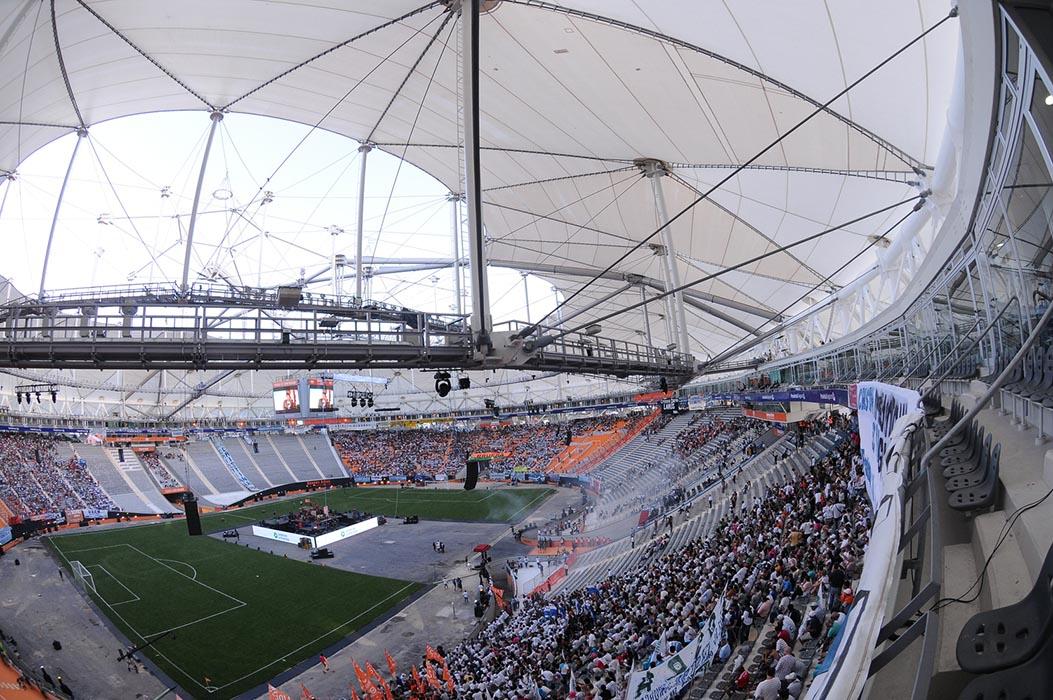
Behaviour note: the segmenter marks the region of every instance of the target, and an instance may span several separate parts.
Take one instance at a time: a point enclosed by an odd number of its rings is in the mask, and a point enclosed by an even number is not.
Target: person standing
[[[327,673],[331,671],[328,658],[323,654],[319,654],[319,661],[323,668],[323,673]]]

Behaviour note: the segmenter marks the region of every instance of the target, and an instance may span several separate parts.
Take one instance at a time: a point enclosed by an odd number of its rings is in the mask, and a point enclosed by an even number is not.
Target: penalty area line
[[[411,582],[358,614],[329,631],[322,634],[315,638],[288,652],[282,656],[259,668],[218,687],[221,690],[263,671],[297,653],[309,646],[325,638],[334,634],[373,610],[417,584],[415,582]]]

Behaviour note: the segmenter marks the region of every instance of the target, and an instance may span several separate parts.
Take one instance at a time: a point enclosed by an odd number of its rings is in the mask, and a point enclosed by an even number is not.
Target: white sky
[[[330,227],[340,227],[336,250],[354,261],[360,156],[357,142],[323,130],[271,118],[230,113],[218,127],[204,181],[190,269],[190,280],[261,286],[295,282],[299,277],[329,269],[333,244]],[[80,146],[57,224],[46,284],[48,291],[92,286],[174,282],[181,280],[186,234],[201,157],[210,123],[206,112],[171,112],[131,117],[97,124]],[[451,215],[446,189],[430,176],[398,158],[375,149],[367,157],[364,257],[452,258]],[[5,254],[0,259],[0,270],[22,293],[37,293],[55,201],[77,137],[70,135],[48,144],[23,162],[16,181],[1,186],[0,235]],[[365,297],[427,311],[450,312],[455,308],[453,270],[449,268],[375,277]],[[527,320],[523,280],[516,270],[489,269],[493,321]],[[533,320],[555,307],[556,298],[548,281],[528,276]],[[464,271],[464,311],[469,312],[468,275]],[[354,278],[344,281],[344,294],[354,293]],[[263,205],[261,191],[273,191],[273,201]],[[330,282],[312,286],[319,292],[332,291]]]

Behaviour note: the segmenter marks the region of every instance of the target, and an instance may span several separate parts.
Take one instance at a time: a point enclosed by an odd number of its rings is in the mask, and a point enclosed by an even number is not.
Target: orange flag
[[[451,673],[446,665],[444,663],[443,670],[447,687],[451,694],[455,694],[456,690],[453,678]]]
[[[413,685],[415,689],[423,687],[423,682],[419,673],[416,666],[411,667],[411,673],[413,680]]]
[[[311,693],[302,682],[301,685],[301,700],[315,700],[313,695]]]
[[[358,661],[353,661],[353,670],[360,687],[362,688],[363,692],[368,694],[369,690],[368,689],[371,684],[367,675],[356,662]]]
[[[392,678],[396,678],[397,676],[396,664],[395,661],[388,651],[385,651],[385,655],[387,664]]]
[[[290,696],[281,690],[272,686],[268,683],[268,700],[292,700]]]
[[[367,662],[365,670],[368,678],[375,678],[379,681],[381,678],[380,674],[370,662]]]
[[[441,686],[433,668],[430,663],[425,662],[425,675],[427,679],[429,685],[435,688],[441,688]]]
[[[349,683],[349,688],[351,692],[351,699],[354,700],[359,700],[359,697],[355,691],[353,683]]]
[[[393,700],[393,695],[387,682],[382,678],[378,675],[377,679],[382,689],[385,700]]]
[[[426,658],[440,664],[444,662],[444,658],[432,647],[430,645],[426,645],[426,650],[425,654]]]

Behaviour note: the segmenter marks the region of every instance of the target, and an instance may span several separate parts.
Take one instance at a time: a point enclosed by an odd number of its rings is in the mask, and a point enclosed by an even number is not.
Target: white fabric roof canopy
[[[480,97],[483,185],[489,258],[520,267],[606,268],[659,225],[650,186],[632,161],[650,157],[670,165],[662,181],[670,214],[678,212],[822,103],[945,16],[947,3],[771,2],[700,3],[696,1],[566,0],[559,4],[504,0],[481,18]],[[459,140],[458,22],[444,3],[397,0],[273,0],[184,0],[178,4],[139,0],[20,0],[4,4],[0,14],[0,168],[13,172],[32,151],[77,127],[132,114],[164,110],[230,110],[290,119],[377,144],[428,172],[454,192],[462,191]],[[943,133],[959,32],[951,21],[903,53],[730,181],[672,226],[680,277],[689,281],[917,193],[915,168],[934,162]],[[857,256],[832,282],[843,285],[874,260],[860,251],[910,209],[905,206],[695,287],[718,301],[704,301],[737,324],[692,305],[688,312],[692,349],[699,356],[721,351]],[[614,271],[664,279],[661,260],[645,245],[617,265]],[[637,310],[605,326],[605,333],[639,342],[644,319]],[[565,315],[626,285],[613,279],[598,282],[571,303]],[[574,320],[581,322],[640,300],[639,290],[630,289]],[[569,295],[588,278],[549,270],[542,273]],[[658,303],[649,311],[656,345],[669,343]]]

